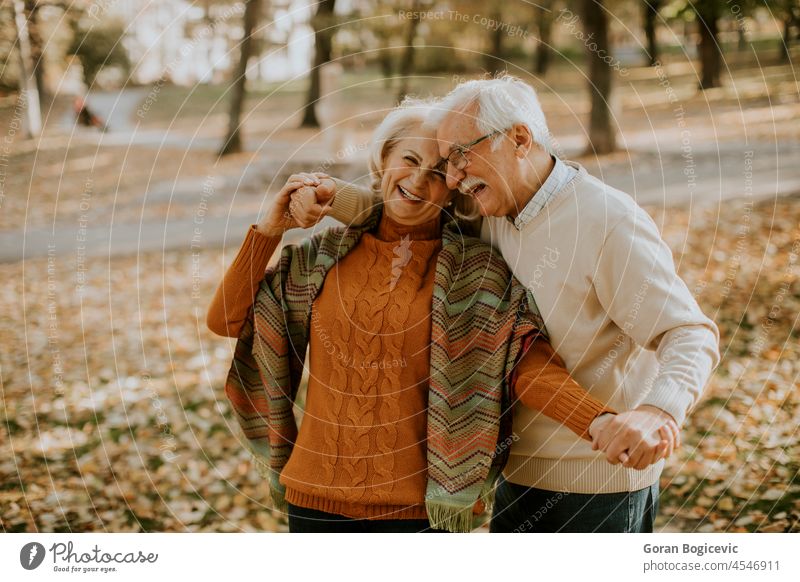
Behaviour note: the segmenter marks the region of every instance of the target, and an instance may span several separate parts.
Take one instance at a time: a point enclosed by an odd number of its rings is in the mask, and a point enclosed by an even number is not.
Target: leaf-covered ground
[[[684,446],[668,465],[662,480],[662,525],[673,531],[756,531],[771,532],[800,531],[800,432],[800,348],[800,198],[794,197],[755,205],[747,199],[726,203],[723,208],[703,209],[697,212],[669,211],[656,218],[662,222],[664,235],[674,252],[679,269],[702,306],[720,327],[722,362],[684,432]]]
[[[231,255],[208,251],[155,253],[81,261],[66,255],[0,266],[0,379],[0,524],[4,531],[254,531],[286,530],[284,517],[269,509],[268,493],[244,454],[222,385],[233,347],[230,341],[213,336],[204,326],[205,307]],[[670,531],[800,531],[800,462],[798,389],[800,314],[800,197],[753,205],[745,199],[721,207],[653,212],[692,291],[721,328],[723,359],[702,401],[685,426],[683,448],[672,457],[664,474],[660,526]]]

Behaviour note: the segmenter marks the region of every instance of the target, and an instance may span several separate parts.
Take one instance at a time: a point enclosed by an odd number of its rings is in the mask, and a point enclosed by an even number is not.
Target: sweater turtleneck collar
[[[387,242],[400,240],[407,237],[410,240],[418,241],[431,240],[441,240],[441,214],[433,219],[423,223],[415,225],[404,225],[399,223],[392,219],[384,211],[379,224],[375,236],[378,240]]]

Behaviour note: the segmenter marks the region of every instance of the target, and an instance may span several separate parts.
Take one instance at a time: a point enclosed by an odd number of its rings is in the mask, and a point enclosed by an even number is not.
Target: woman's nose
[[[418,167],[415,171],[413,177],[412,184],[417,188],[423,187],[426,183],[428,176],[428,171],[422,167]]]

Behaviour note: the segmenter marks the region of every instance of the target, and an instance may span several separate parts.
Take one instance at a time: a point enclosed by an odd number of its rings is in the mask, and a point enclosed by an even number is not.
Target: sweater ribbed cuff
[[[639,405],[649,405],[660,409],[670,414],[675,420],[678,426],[682,426],[688,410],[692,405],[693,399],[691,394],[677,383],[666,379],[659,380],[657,379],[649,393]]]
[[[589,434],[589,428],[593,420],[599,415],[605,412],[615,413],[613,409],[604,406],[598,401],[589,397],[581,397],[579,393],[565,390],[560,393],[554,404],[556,416],[564,418],[564,425],[575,433],[581,438],[590,441],[592,440]]]
[[[345,225],[357,225],[362,223],[369,216],[369,212],[362,212],[359,216],[357,213],[360,206],[372,207],[372,201],[373,195],[365,189],[359,186],[334,178],[336,186],[336,191],[331,206],[330,216]],[[360,204],[360,198],[365,197],[370,198],[370,204]]]
[[[263,278],[266,267],[272,254],[280,243],[282,237],[272,237],[264,235],[258,232],[255,225],[251,225],[237,255],[231,265],[231,269],[252,278],[254,273],[259,275],[258,280]]]

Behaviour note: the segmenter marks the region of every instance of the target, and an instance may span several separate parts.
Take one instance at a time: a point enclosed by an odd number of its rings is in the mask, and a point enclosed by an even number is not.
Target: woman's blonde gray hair
[[[369,150],[369,168],[371,176],[373,193],[379,194],[386,159],[399,141],[410,135],[415,128],[435,129],[431,124],[431,114],[437,106],[439,100],[406,97],[400,105],[388,113],[374,131]],[[449,214],[453,214],[459,219],[469,223],[473,228],[480,217],[477,205],[473,198],[467,196],[454,190],[453,206],[444,210]]]

